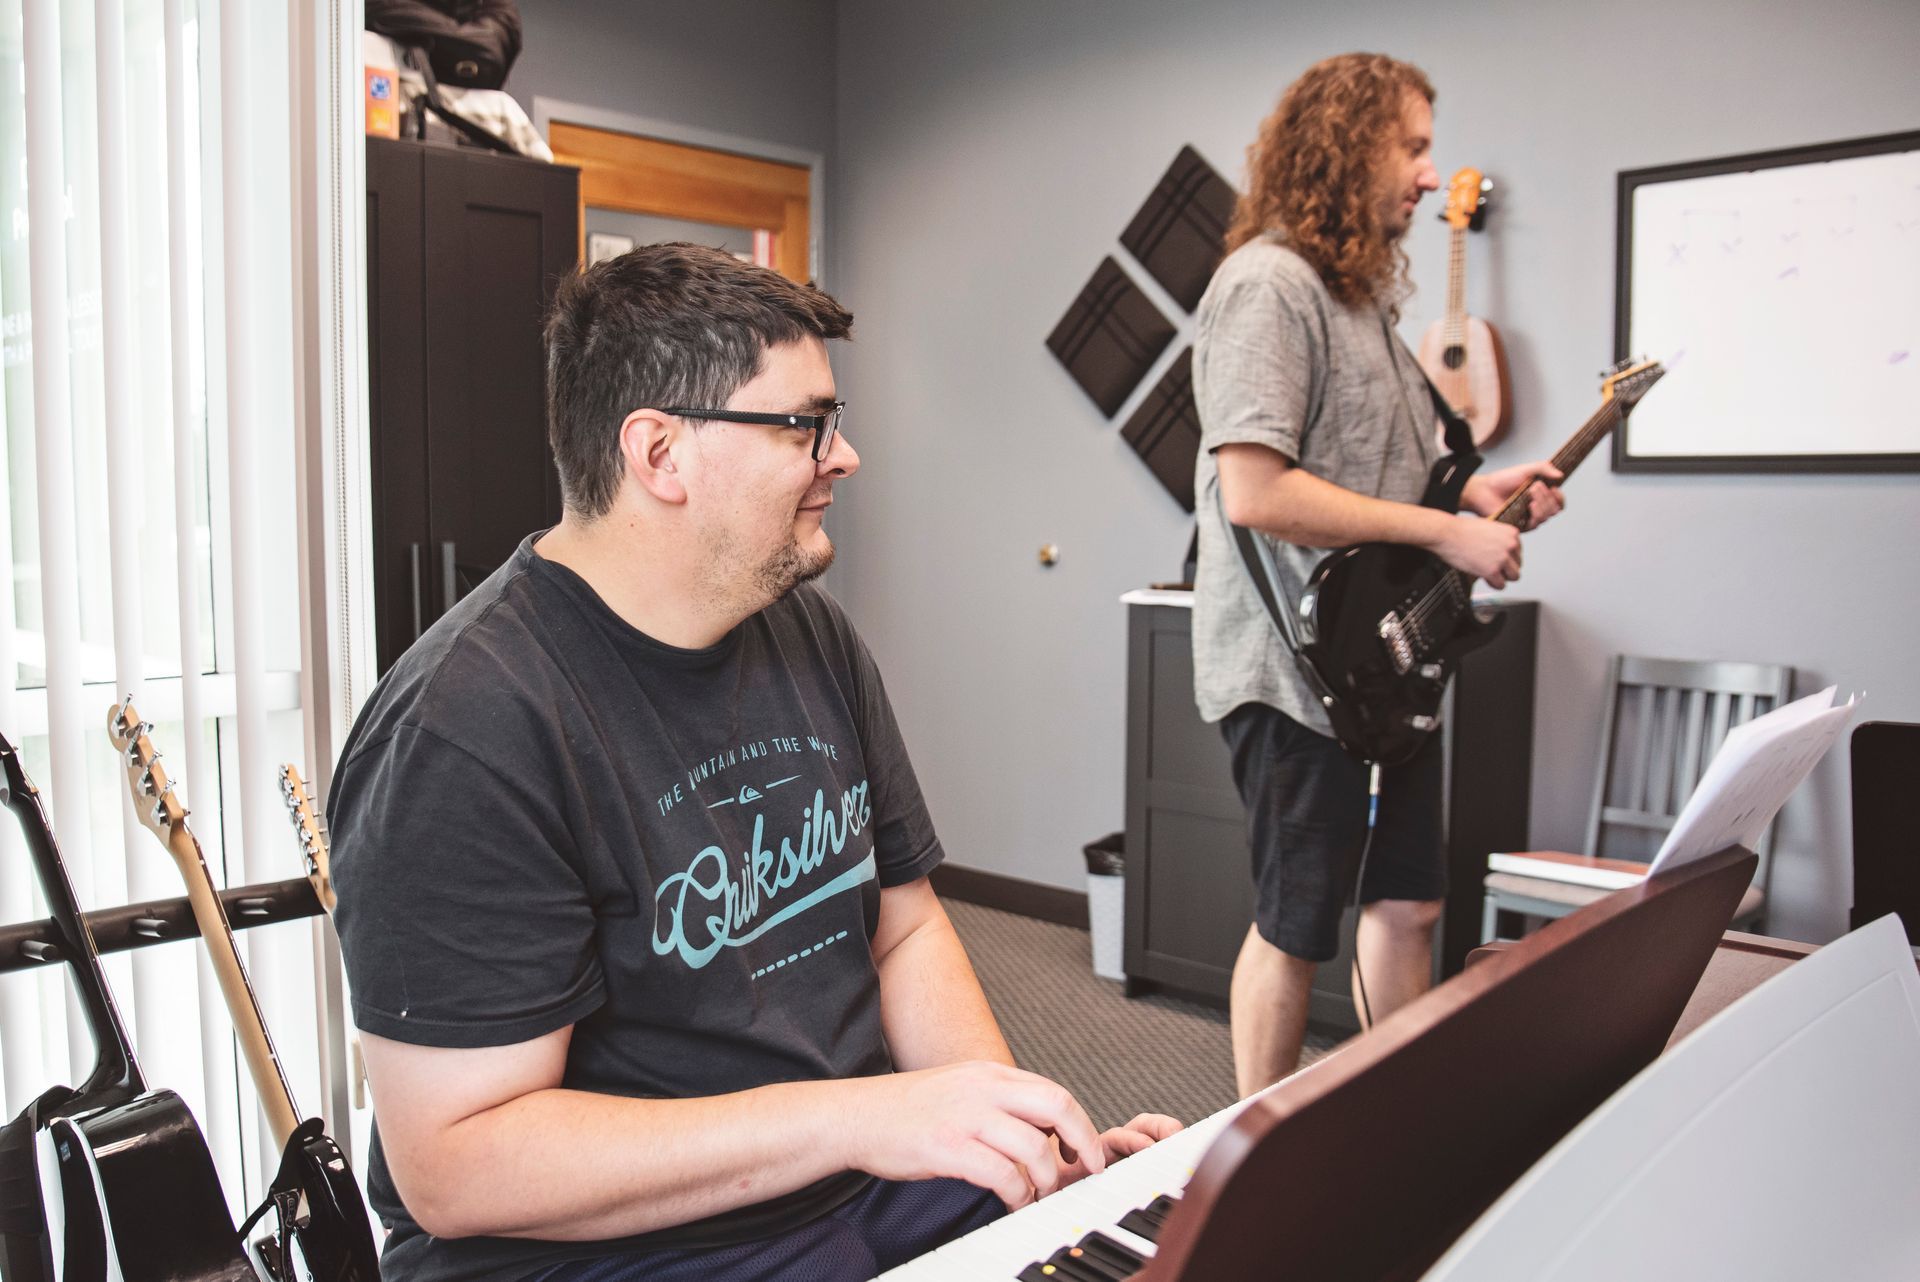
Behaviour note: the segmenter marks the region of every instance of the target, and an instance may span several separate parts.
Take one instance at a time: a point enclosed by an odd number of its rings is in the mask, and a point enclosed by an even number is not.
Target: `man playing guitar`
[[[1249,182],[1227,237],[1228,252],[1199,307],[1193,378],[1204,434],[1195,476],[1200,539],[1193,626],[1196,697],[1203,719],[1221,724],[1247,814],[1257,894],[1255,919],[1236,961],[1230,991],[1237,1086],[1246,1095],[1293,1071],[1302,1043],[1314,966],[1336,956],[1341,909],[1352,891],[1368,813],[1368,769],[1336,744],[1324,710],[1284,647],[1235,552],[1228,521],[1272,536],[1282,584],[1295,602],[1324,550],[1368,541],[1416,545],[1499,589],[1520,576],[1519,530],[1500,522],[1465,519],[1419,503],[1436,456],[1434,411],[1418,365],[1393,328],[1407,288],[1403,240],[1422,195],[1440,186],[1431,158],[1433,89],[1419,69],[1380,55],[1349,54],[1317,63],[1286,90],[1249,153]],[[1357,948],[1375,1018],[1398,1007],[1428,988],[1433,933],[1444,893],[1440,746],[1432,738],[1413,760],[1387,769],[1365,873]],[[1559,470],[1534,462],[1469,479],[1462,505],[1484,517],[1528,485],[1534,526],[1560,510]]]

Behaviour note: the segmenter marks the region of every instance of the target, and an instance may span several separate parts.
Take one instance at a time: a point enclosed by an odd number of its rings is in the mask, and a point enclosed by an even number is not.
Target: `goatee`
[[[756,586],[768,602],[780,600],[795,587],[820,576],[834,563],[835,549],[831,543],[821,552],[807,552],[795,541],[790,541],[762,563],[755,575]]]

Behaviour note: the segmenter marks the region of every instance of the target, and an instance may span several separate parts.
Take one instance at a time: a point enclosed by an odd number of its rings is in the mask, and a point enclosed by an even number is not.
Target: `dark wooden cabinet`
[[[1227,996],[1232,966],[1252,917],[1253,896],[1243,808],[1233,783],[1227,748],[1217,726],[1201,722],[1194,703],[1190,607],[1176,604],[1129,605],[1129,683],[1126,762],[1126,933],[1124,959],[1129,993],[1161,986],[1220,1001]],[[1465,657],[1449,694],[1444,726],[1446,757],[1446,839],[1450,886],[1436,960],[1442,974],[1453,974],[1478,940],[1481,878],[1489,851],[1527,849],[1538,603],[1516,602],[1497,605],[1508,621],[1495,641]],[[1349,913],[1339,958],[1318,968],[1311,998],[1311,1018],[1330,1027],[1358,1027],[1348,989],[1352,927]]]
[[[575,264],[578,252],[579,174],[574,168],[444,146],[371,138],[367,142],[370,389],[376,651],[382,673],[449,606],[507,559],[523,537],[560,519],[560,492],[545,433],[543,319],[557,283]]]

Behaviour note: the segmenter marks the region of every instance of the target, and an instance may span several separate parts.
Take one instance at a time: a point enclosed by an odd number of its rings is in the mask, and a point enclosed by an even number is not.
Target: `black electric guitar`
[[[50,951],[70,968],[96,1054],[95,1065],[78,1088],[53,1087],[0,1131],[0,1181],[6,1188],[4,1274],[9,1282],[93,1282],[110,1278],[136,1282],[254,1282],[256,1276],[243,1251],[202,1133],[188,1108],[172,1090],[149,1090],[136,1060],[35,786],[26,778],[16,748],[0,735],[1,799],[20,823],[59,940]]]
[[[1452,568],[1434,554],[1405,544],[1370,543],[1338,550],[1319,563],[1297,605],[1300,652],[1314,677],[1337,739],[1350,753],[1369,763],[1394,766],[1411,758],[1437,723],[1445,687],[1461,656],[1491,640],[1502,619],[1474,608],[1469,595],[1475,577]],[[1658,362],[1644,360],[1618,366],[1603,378],[1600,407],[1550,461],[1566,478],[1626,415],[1664,371]],[[1526,529],[1529,505],[1523,487],[1491,519]],[[1256,584],[1266,597],[1271,590],[1250,558]],[[1450,456],[1436,463],[1436,486],[1440,471],[1454,466]],[[1250,540],[1240,535],[1243,556]]]
[[[125,757],[129,783],[141,822],[162,841],[180,873],[256,1089],[274,1135],[283,1150],[281,1165],[268,1192],[279,1221],[277,1239],[263,1264],[280,1279],[310,1278],[315,1282],[379,1282],[378,1258],[365,1205],[345,1158],[318,1118],[302,1121],[236,948],[231,929],[197,841],[186,824],[187,812],[174,793],[149,737],[151,727],[141,721],[130,700],[109,711],[109,735]]]

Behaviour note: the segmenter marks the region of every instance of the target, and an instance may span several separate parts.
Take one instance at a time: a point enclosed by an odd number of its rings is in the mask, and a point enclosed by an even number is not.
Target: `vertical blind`
[[[360,308],[354,152],[357,118],[339,109],[358,64],[343,61],[357,6],[330,0],[275,5],[187,0],[0,0],[0,415],[4,415],[0,535],[0,725],[40,788],[83,909],[183,894],[167,850],[133,818],[122,761],[106,736],[108,710],[130,693],[153,729],[216,882],[229,886],[299,876],[304,868],[276,789],[279,762],[297,760],[323,779],[355,696],[356,628],[340,624],[361,538],[360,367]],[[196,942],[171,942],[107,959],[107,973],[148,1083],[178,1091],[199,1119],[234,1209],[251,1204],[276,1161],[213,977]],[[239,944],[299,1103],[308,1116],[343,1099],[339,1073],[336,959],[324,928],[298,923],[242,931]],[[79,1082],[95,1057],[63,966],[0,975],[0,1073],[9,1117],[52,1084]],[[0,922],[47,915],[15,822],[0,816]]]

